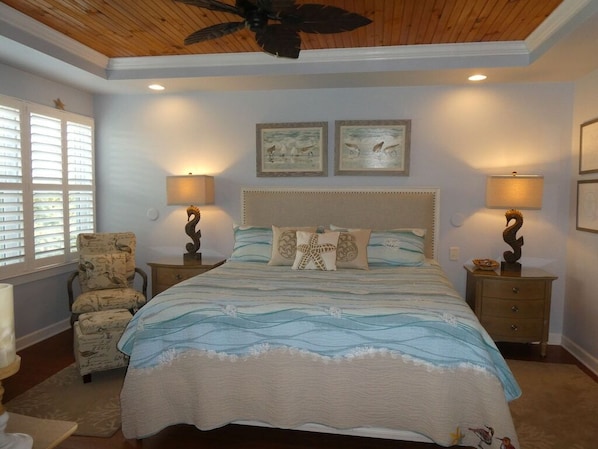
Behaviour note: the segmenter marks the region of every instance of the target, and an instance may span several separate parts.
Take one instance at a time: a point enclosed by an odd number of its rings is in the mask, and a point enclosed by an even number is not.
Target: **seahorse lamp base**
[[[201,262],[202,258],[202,256],[201,252],[197,252],[195,253],[184,253],[183,256],[184,260],[196,260]]]
[[[501,272],[510,272],[514,273],[521,272],[522,265],[518,262],[508,262],[502,261],[501,264]]]

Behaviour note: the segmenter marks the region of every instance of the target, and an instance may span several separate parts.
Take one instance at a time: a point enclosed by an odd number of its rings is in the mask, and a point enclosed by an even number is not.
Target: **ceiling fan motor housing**
[[[268,13],[263,10],[255,9],[248,12],[246,18],[246,22],[250,30],[254,32],[264,29],[268,23]]]

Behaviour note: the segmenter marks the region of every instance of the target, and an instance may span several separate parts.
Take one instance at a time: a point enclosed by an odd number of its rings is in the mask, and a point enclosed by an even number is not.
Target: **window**
[[[67,263],[75,259],[77,234],[81,232],[93,232],[95,228],[94,127],[93,119],[0,95],[0,268],[2,278],[29,273],[52,266]]]

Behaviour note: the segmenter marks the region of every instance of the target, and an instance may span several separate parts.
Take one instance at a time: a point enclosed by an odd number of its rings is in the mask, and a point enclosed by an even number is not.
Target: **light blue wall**
[[[99,226],[103,231],[132,230],[138,235],[138,262],[143,266],[163,254],[181,254],[187,241],[183,228],[186,218],[183,207],[166,206],[165,177],[172,174],[204,173],[216,176],[216,205],[202,208],[202,252],[229,256],[232,246],[232,222],[240,220],[240,187],[258,185],[291,186],[410,186],[439,187],[441,191],[440,241],[438,259],[459,291],[464,294],[465,276],[462,264],[473,257],[500,257],[506,247],[501,234],[505,224],[504,210],[484,209],[485,179],[487,174],[506,174],[516,169],[521,174],[536,173],[545,175],[544,205],[540,211],[525,211],[523,262],[545,267],[560,277],[554,284],[551,330],[552,340],[559,340],[562,329],[566,243],[568,220],[563,211],[568,210],[573,87],[569,84],[522,84],[518,85],[477,85],[473,87],[424,87],[302,90],[240,92],[199,92],[171,95],[167,93],[135,96],[100,96],[95,99],[95,112],[98,137],[98,166]],[[359,177],[333,176],[334,120],[412,119],[410,176],[406,177]],[[321,178],[256,178],[256,123],[300,122],[327,121],[329,125],[329,176]],[[450,246],[461,247],[460,261],[448,261]],[[456,228],[450,223],[454,213],[464,216],[464,225]],[[147,219],[146,212],[155,208],[161,216],[155,221]]]
[[[598,70],[576,82],[573,126],[573,142],[572,149],[570,208],[569,206],[570,228],[567,262],[566,305],[564,319],[564,332],[565,342],[579,359],[598,373],[598,234],[576,230],[577,180],[598,180],[598,173],[579,175],[579,166],[580,124],[598,118]]]
[[[138,264],[149,270],[146,263],[164,254],[181,254],[187,239],[183,232],[184,208],[165,206],[165,177],[170,174],[205,173],[216,176],[216,205],[202,208],[202,252],[228,256],[232,247],[231,223],[240,219],[240,187],[251,185],[298,186],[428,186],[441,188],[440,241],[438,259],[459,291],[464,292],[465,276],[461,264],[474,257],[499,257],[506,248],[500,234],[505,224],[504,211],[484,209],[485,175],[515,171],[545,175],[544,205],[540,211],[525,211],[523,263],[544,266],[560,277],[554,284],[551,330],[551,339],[559,341],[564,330],[567,235],[578,236],[576,245],[594,244],[592,235],[570,231],[575,198],[572,191],[577,165],[575,136],[579,122],[598,115],[592,104],[598,84],[595,73],[575,86],[568,84],[480,85],[473,87],[427,87],[301,90],[246,92],[204,92],[134,96],[97,96],[0,64],[0,93],[50,106],[59,97],[70,111],[96,117],[98,205],[99,230],[134,230],[139,238]],[[333,177],[334,120],[412,119],[411,169],[409,177]],[[329,125],[329,177],[320,178],[257,178],[255,174],[255,123],[297,122],[301,121],[327,121]],[[43,280],[15,282],[16,337],[29,338],[68,319],[65,273]],[[568,303],[565,338],[591,360],[597,359],[593,295],[589,294]],[[582,275],[584,282],[593,276],[576,267],[568,270],[569,284]],[[448,247],[461,247],[460,261],[448,261]],[[450,220],[458,214],[465,219],[462,227],[454,227]],[[146,217],[149,208],[160,212],[155,222]],[[579,287],[572,287],[571,294],[578,295]]]

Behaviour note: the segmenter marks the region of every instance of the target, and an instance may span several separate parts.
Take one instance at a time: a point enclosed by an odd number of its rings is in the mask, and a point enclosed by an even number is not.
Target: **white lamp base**
[[[0,415],[0,449],[31,449],[33,445],[33,438],[28,435],[20,433],[5,433],[6,426],[9,418],[8,413],[7,411]]]

